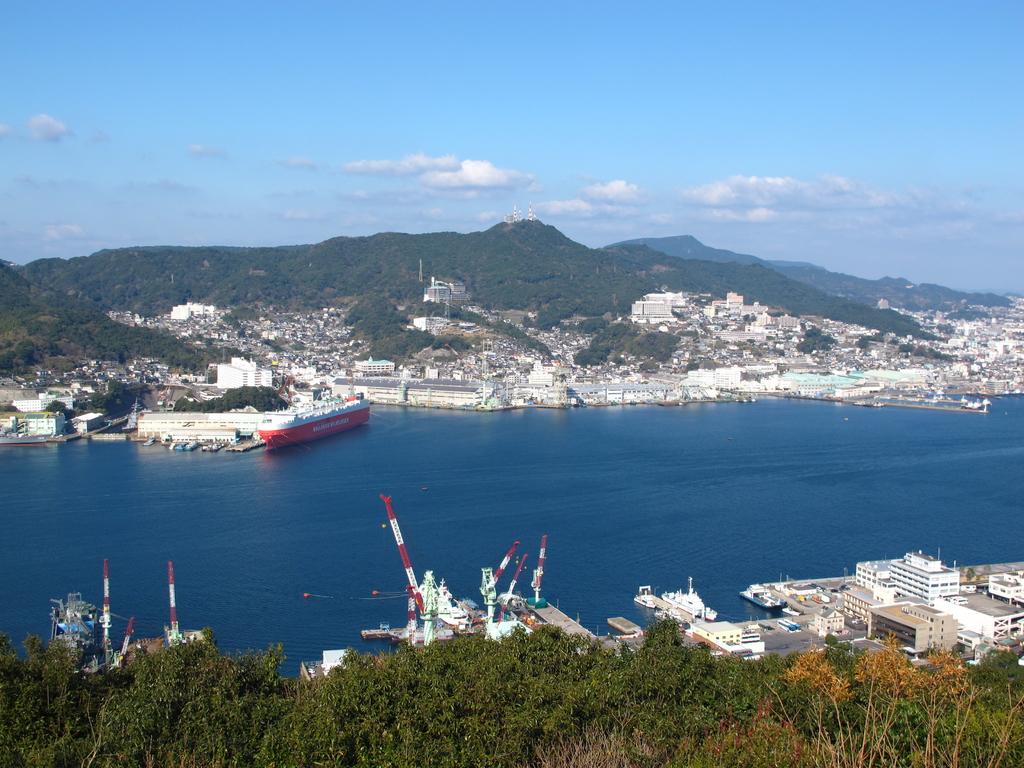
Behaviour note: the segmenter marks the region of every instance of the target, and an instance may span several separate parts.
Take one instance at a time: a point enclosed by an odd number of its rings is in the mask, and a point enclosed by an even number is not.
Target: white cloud
[[[758,223],[772,221],[779,218],[779,212],[773,209],[765,207],[757,207],[748,209],[709,208],[699,213],[698,217],[706,220],[730,222],[753,222]]]
[[[589,199],[621,203],[637,202],[641,195],[640,188],[635,184],[620,179],[601,183],[595,183],[583,188],[582,195]]]
[[[194,186],[189,185],[170,179],[165,178],[154,181],[136,182],[128,182],[118,189],[131,193],[167,193],[177,195],[190,195],[199,192],[199,188]]]
[[[538,213],[542,215],[563,216],[588,217],[595,214],[595,207],[593,203],[577,198],[572,199],[560,200],[555,200],[537,203],[534,207]]]
[[[369,190],[363,189],[348,191],[341,191],[336,194],[337,198],[351,204],[370,205],[375,207],[394,206],[419,206],[423,204],[429,193],[418,188],[386,188],[388,189]]]
[[[489,161],[468,159],[460,160],[453,155],[431,156],[420,153],[406,156],[398,160],[361,160],[347,163],[344,168],[348,173],[399,176],[416,176],[422,187],[434,192],[459,193],[467,197],[473,197],[483,190],[509,189],[531,185],[533,180],[530,175],[515,170],[499,168]]]
[[[10,125],[2,123],[0,123],[0,138],[4,138],[12,133],[12,129]]]
[[[507,189],[527,185],[533,179],[528,175],[517,171],[498,168],[488,161],[466,159],[460,162],[457,170],[427,172],[420,179],[425,186],[436,189]]]
[[[433,171],[451,171],[459,168],[459,162],[454,155],[432,156],[421,153],[416,153],[404,157],[398,160],[360,160],[347,163],[344,167],[345,172],[356,174],[393,175],[400,176],[417,175]]]
[[[684,190],[682,194],[683,200],[695,205],[715,208],[809,210],[838,209],[870,209],[886,207],[907,202],[909,198],[879,191],[857,181],[837,175],[826,175],[810,181],[787,176],[780,177],[735,175],[727,178]]]
[[[213,158],[220,157],[224,157],[226,153],[223,149],[208,145],[193,143],[188,146],[188,153],[194,157]]]
[[[44,230],[43,239],[47,241],[58,241],[83,237],[84,232],[83,228],[77,224],[63,223],[61,224],[51,224],[46,226]]]
[[[302,209],[290,209],[283,212],[280,216],[283,221],[298,222],[315,222],[324,221],[326,217],[322,214]]]
[[[309,158],[300,156],[293,156],[283,160],[279,163],[285,167],[304,170],[315,171],[319,168],[318,164]]]
[[[638,215],[637,207],[614,203],[586,200],[578,197],[569,199],[545,201],[534,204],[534,208],[538,215],[568,218],[573,219],[601,219],[634,217]]]
[[[61,121],[45,113],[40,113],[30,118],[27,123],[28,129],[31,136],[35,140],[56,142],[72,134],[71,130]]]

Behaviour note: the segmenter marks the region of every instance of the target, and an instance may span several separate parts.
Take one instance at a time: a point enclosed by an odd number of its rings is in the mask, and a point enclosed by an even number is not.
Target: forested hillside
[[[885,277],[873,280],[836,272],[808,263],[768,260],[751,255],[710,247],[689,235],[634,239],[608,247],[643,245],[676,258],[762,266],[829,294],[873,306],[881,299],[886,299],[893,306],[914,310],[951,309],[964,305],[1008,306],[1010,302],[1007,297],[992,293],[965,292],[929,283],[915,284],[902,277]]]
[[[656,626],[640,650],[608,650],[549,628],[496,643],[477,637],[376,656],[353,654],[325,679],[308,683],[280,676],[281,651],[225,657],[209,641],[180,646],[135,659],[126,669],[105,675],[81,675],[62,648],[30,640],[23,660],[0,635],[0,754],[4,765],[43,768],[62,766],[181,766],[189,768],[316,766],[490,768],[713,768],[830,768],[834,766],[1016,768],[1024,764],[1024,682],[1015,657],[1007,652],[972,670],[950,655],[934,655],[933,666],[915,670],[897,648],[866,655],[835,643],[826,651],[754,661],[713,656],[705,649],[683,647],[674,622]]]
[[[900,315],[831,296],[758,265],[679,260],[642,246],[591,250],[541,222],[519,222],[468,234],[442,233],[412,235],[389,233],[354,238],[340,237],[312,245],[273,248],[157,247],[110,250],[71,260],[39,260],[24,267],[24,274],[35,283],[49,286],[103,308],[116,308],[152,315],[186,300],[211,302],[223,306],[257,303],[295,308],[313,308],[381,297],[408,303],[421,298],[420,262],[426,276],[465,280],[475,302],[489,308],[537,310],[541,326],[575,315],[627,314],[631,303],[644,293],[663,287],[722,295],[728,290],[740,291],[753,299],[798,313],[813,313],[902,334],[920,332],[914,321]]]
[[[162,359],[172,365],[193,369],[205,363],[205,352],[187,346],[172,336],[152,330],[125,326],[111,320],[97,307],[74,298],[39,288],[9,266],[0,265],[0,373],[35,367],[62,368],[72,366],[75,360],[86,358],[123,361],[135,357],[150,357]]]

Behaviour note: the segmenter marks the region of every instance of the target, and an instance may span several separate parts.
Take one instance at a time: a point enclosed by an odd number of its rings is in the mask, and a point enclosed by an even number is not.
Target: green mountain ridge
[[[31,281],[103,309],[131,310],[143,314],[166,312],[172,305],[190,300],[230,306],[258,303],[286,308],[310,308],[354,302],[367,295],[383,296],[400,305],[420,301],[423,287],[418,278],[421,260],[425,276],[464,280],[476,303],[489,308],[538,310],[538,324],[548,327],[568,317],[628,313],[631,302],[645,293],[663,288],[720,294],[734,289],[756,300],[800,314],[816,314],[900,334],[920,334],[920,329],[912,319],[832,296],[757,264],[675,259],[642,245],[592,249],[570,239],[551,225],[530,221],[496,225],[484,231],[462,234],[451,232],[420,234],[382,233],[364,237],[337,237],[316,244],[253,248],[156,246],[107,250],[69,260],[49,259],[27,263],[20,272]]]
[[[902,277],[885,277],[873,280],[832,271],[808,262],[781,260],[766,260],[755,256],[707,246],[691,235],[678,236],[631,239],[607,247],[643,245],[671,256],[686,260],[696,259],[708,261],[761,265],[824,292],[873,306],[881,299],[886,299],[893,306],[912,310],[951,309],[970,304],[986,306],[1009,306],[1009,298],[995,293],[961,291],[930,283],[916,284]]]

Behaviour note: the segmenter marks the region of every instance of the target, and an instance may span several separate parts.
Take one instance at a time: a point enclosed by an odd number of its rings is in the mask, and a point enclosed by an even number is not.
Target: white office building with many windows
[[[360,360],[355,363],[355,372],[356,376],[388,376],[394,373],[395,369],[395,363],[391,361],[383,359],[375,360],[371,357],[366,360]]]
[[[898,593],[910,597],[917,597],[930,605],[940,598],[958,595],[960,590],[960,575],[958,569],[948,567],[935,557],[919,552],[906,554],[902,559],[892,561],[890,571],[890,580]]]
[[[272,372],[271,368],[260,368],[254,362],[234,356],[229,364],[217,364],[217,388],[224,390],[238,388],[247,386],[252,387],[273,387]]]
[[[877,560],[875,561],[864,561],[856,563],[855,579],[856,583],[871,595],[881,586],[889,586],[891,582],[892,560]]]

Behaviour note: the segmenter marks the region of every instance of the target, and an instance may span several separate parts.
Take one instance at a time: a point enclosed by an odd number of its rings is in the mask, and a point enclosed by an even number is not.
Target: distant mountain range
[[[202,351],[187,346],[173,336],[148,329],[129,327],[112,321],[97,307],[74,298],[37,286],[6,264],[0,264],[0,373],[39,367],[62,369],[71,366],[75,361],[84,358],[123,360],[134,357],[150,357],[162,359],[174,365],[190,368],[198,367],[206,360]]]
[[[881,298],[887,300],[891,306],[913,310],[949,310],[971,304],[986,306],[1009,306],[1009,298],[993,293],[964,292],[934,284],[915,284],[904,278],[885,277],[873,280],[831,271],[819,266],[804,262],[760,259],[756,256],[710,247],[689,235],[667,237],[631,239],[608,247],[642,245],[677,258],[763,266],[827,293],[846,298],[863,304],[876,305]]]
[[[702,257],[674,257],[641,243],[591,249],[566,237],[553,227],[534,220],[512,224],[501,223],[481,232],[412,234],[382,233],[367,237],[337,237],[317,244],[261,248],[160,246],[104,250],[83,258],[37,260],[19,270],[28,281],[102,309],[129,310],[152,316],[188,299],[232,307],[257,303],[285,308],[315,308],[353,302],[368,296],[382,296],[404,306],[421,301],[423,288],[419,275],[421,262],[425,275],[464,280],[476,302],[487,308],[537,310],[539,326],[549,327],[568,317],[628,313],[631,303],[644,293],[665,288],[722,295],[733,289],[755,300],[799,314],[819,315],[894,333],[921,335],[921,328],[909,317],[829,294],[750,258],[749,264],[725,258],[694,240]]]

